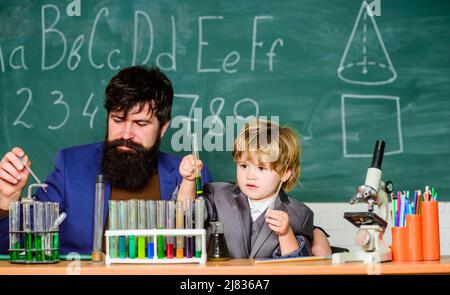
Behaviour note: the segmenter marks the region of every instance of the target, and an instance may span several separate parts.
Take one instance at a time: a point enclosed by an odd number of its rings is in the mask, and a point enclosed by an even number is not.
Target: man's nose
[[[126,140],[132,139],[134,138],[134,134],[132,126],[132,122],[126,122],[122,131],[122,135],[121,137]]]

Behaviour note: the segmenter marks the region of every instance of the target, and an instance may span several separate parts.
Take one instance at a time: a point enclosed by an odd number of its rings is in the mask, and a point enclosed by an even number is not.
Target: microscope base
[[[352,261],[362,261],[366,264],[378,263],[391,260],[391,252],[387,251],[379,253],[380,252],[368,252],[361,249],[361,250],[354,252],[340,253],[336,253],[332,255],[332,264],[339,264]]]

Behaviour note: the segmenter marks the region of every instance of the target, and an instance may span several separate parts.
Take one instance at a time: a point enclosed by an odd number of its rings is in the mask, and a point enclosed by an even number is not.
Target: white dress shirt
[[[279,194],[275,194],[275,195],[265,201],[256,201],[251,199],[247,197],[249,203],[250,211],[252,218],[253,223],[267,208],[268,208],[272,209],[274,205],[276,198]]]

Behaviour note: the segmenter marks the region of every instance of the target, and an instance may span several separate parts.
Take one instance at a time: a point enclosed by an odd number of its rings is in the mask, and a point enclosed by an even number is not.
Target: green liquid
[[[110,237],[109,240],[109,252],[110,258],[117,258],[118,254],[118,237]]]
[[[136,258],[136,236],[130,236],[129,239],[129,258]]]
[[[36,261],[44,261],[44,254],[42,250],[43,249],[42,244],[42,237],[40,234],[36,234],[35,236],[35,240],[36,256]]]
[[[19,259],[20,251],[20,242],[17,242],[13,244],[13,248],[11,249],[12,251],[10,253],[10,259],[11,261],[15,261]]]
[[[165,245],[164,240],[164,236],[157,236],[157,257],[160,259],[165,258],[164,251],[164,247]]]
[[[198,177],[196,177],[196,194],[199,195],[203,193],[202,186],[202,181],[200,176]]]
[[[24,242],[25,240],[25,257],[26,261],[30,261],[30,263],[33,259],[32,250],[32,234],[30,233],[25,233]]]
[[[52,250],[52,259],[55,260],[59,260],[59,235],[58,233],[54,233],[52,237],[52,248],[56,249],[54,250]]]
[[[201,258],[202,254],[202,252],[200,251],[195,251],[195,257],[200,258]]]
[[[144,237],[138,237],[138,258],[145,259],[146,257],[146,238]]]

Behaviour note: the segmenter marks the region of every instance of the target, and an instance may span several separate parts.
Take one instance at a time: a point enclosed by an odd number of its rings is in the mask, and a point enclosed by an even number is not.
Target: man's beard
[[[158,133],[156,142],[151,148],[147,149],[140,144],[135,143],[129,140],[125,140],[121,139],[112,141],[105,141],[101,166],[103,174],[113,187],[133,192],[141,190],[149,181],[157,166],[157,160],[156,155],[158,151],[161,140],[160,136]],[[131,150],[123,150],[118,147],[126,147]]]

